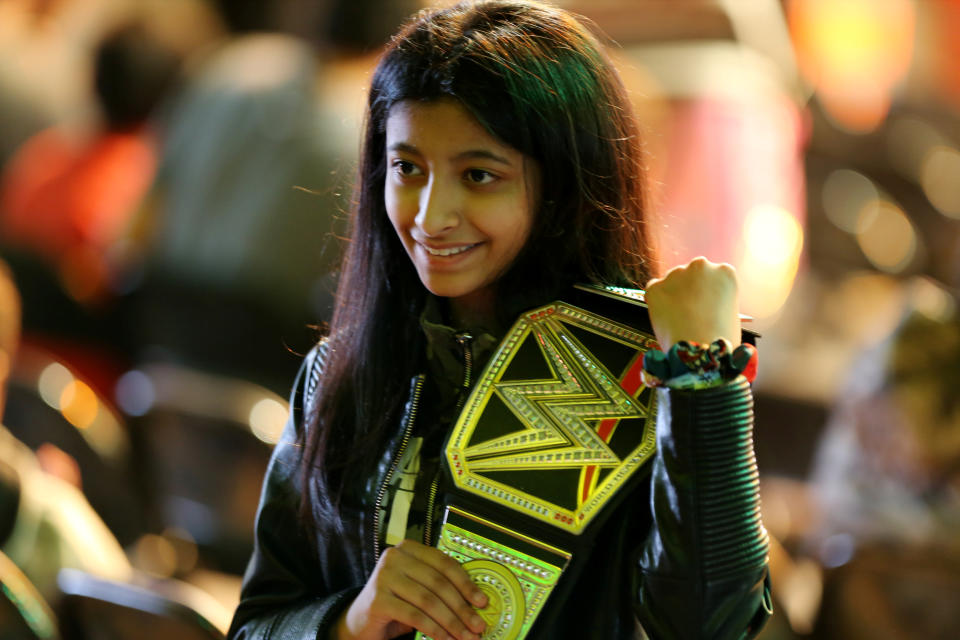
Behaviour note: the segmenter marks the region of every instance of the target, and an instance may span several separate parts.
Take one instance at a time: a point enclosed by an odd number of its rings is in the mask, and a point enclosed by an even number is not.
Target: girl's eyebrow
[[[461,161],[467,159],[488,159],[509,166],[513,166],[513,163],[508,159],[487,149],[474,149],[462,151],[451,158],[452,161]],[[422,155],[419,149],[413,145],[403,142],[397,142],[389,146],[388,151],[398,151],[416,155]]]
[[[454,156],[453,160],[476,159],[488,159],[511,167],[513,164],[510,160],[491,151],[483,149],[482,149],[464,151]]]
[[[421,155],[419,150],[414,146],[404,142],[396,142],[388,147],[388,151],[399,151],[409,153],[415,155]]]

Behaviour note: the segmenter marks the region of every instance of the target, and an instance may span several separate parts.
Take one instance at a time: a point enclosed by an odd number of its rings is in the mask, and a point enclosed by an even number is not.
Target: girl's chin
[[[460,286],[451,286],[452,283],[439,284],[438,282],[425,283],[426,287],[431,293],[448,301],[455,320],[468,324],[483,324],[488,321],[494,307],[495,291],[494,285],[489,283],[477,283],[470,285],[464,283]]]
[[[481,284],[438,282],[434,279],[424,283],[427,289],[433,294],[438,297],[446,298],[452,301],[463,299],[469,299],[478,296],[481,290],[486,288]]]

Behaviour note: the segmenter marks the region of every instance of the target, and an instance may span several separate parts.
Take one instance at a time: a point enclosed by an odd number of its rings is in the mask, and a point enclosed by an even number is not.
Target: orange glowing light
[[[871,131],[881,123],[888,113],[893,90],[906,74],[913,54],[916,9],[912,0],[791,0],[788,4],[788,18],[801,72],[816,90],[826,111],[839,124],[855,131]]]
[[[73,425],[79,429],[86,429],[92,425],[96,418],[99,411],[99,402],[94,391],[84,382],[74,379],[64,387],[59,400],[59,406],[64,417]]]

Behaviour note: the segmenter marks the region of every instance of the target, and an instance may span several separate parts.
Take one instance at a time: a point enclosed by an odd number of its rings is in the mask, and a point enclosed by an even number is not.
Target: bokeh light
[[[744,225],[743,246],[743,258],[738,266],[741,283],[741,300],[743,309],[754,317],[765,318],[773,315],[780,309],[790,292],[798,267],[804,240],[803,229],[794,215],[782,207],[762,205],[753,209],[747,214]]]
[[[79,429],[86,429],[92,425],[98,414],[100,404],[95,393],[87,384],[78,380],[71,380],[62,390],[59,401],[59,406],[64,417],[73,425]]]
[[[852,559],[856,546],[855,540],[850,534],[844,533],[840,533],[831,536],[824,540],[819,549],[820,560],[825,568],[835,568],[844,565]]]
[[[188,531],[180,527],[168,527],[162,532],[162,536],[174,549],[176,553],[176,574],[186,574],[196,568],[199,558],[199,551],[195,541]]]
[[[887,200],[879,200],[874,203],[867,203],[860,212],[861,219],[857,224],[856,238],[861,250],[865,256],[876,268],[889,273],[900,273],[913,261],[917,251],[918,238],[912,223],[903,211],[895,204]]]
[[[924,192],[931,204],[942,214],[953,219],[960,219],[960,152],[955,148],[944,146],[936,146],[928,151],[921,165],[920,182]]]
[[[61,398],[65,388],[74,380],[73,376],[67,368],[60,363],[54,362],[46,366],[39,375],[37,386],[38,392],[43,400],[51,407],[58,410],[61,408]]]
[[[145,534],[138,539],[133,549],[132,556],[134,565],[140,570],[157,577],[171,577],[177,569],[177,550],[165,536],[153,534]]]
[[[105,459],[114,460],[120,459],[128,452],[129,444],[123,428],[113,412],[87,383],[76,378],[66,366],[57,362],[51,362],[44,367],[37,378],[37,389],[40,396],[49,406],[59,411],[70,424],[77,428],[90,447]]]
[[[252,431],[257,438],[269,444],[274,444],[279,440],[288,416],[288,409],[284,404],[272,398],[263,398],[252,407],[249,417],[249,423]]]
[[[837,227],[850,233],[858,232],[858,226],[870,222],[860,214],[864,207],[879,200],[880,195],[876,186],[869,178],[858,172],[847,169],[841,169],[832,172],[825,180],[821,195],[824,211],[828,219]]]
[[[936,322],[947,323],[957,310],[957,301],[942,285],[926,277],[920,277],[913,281],[910,293],[912,307]]]
[[[117,403],[126,414],[133,416],[143,416],[153,407],[156,397],[156,391],[152,381],[144,372],[137,370],[131,370],[120,377],[116,384],[115,393]]]

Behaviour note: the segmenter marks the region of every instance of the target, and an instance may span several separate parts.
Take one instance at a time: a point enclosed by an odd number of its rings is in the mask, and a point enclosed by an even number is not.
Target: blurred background
[[[236,604],[265,464],[286,416],[288,391],[300,362],[329,315],[355,167],[366,86],[380,48],[404,17],[422,6],[417,0],[0,0],[0,258],[0,578],[0,625],[14,638],[220,637]],[[738,266],[743,310],[763,337],[756,389],[757,445],[777,610],[762,638],[957,638],[960,632],[960,370],[960,39],[960,0],[578,0],[557,3],[589,18],[605,34],[645,128],[650,195],[664,269],[701,255]]]

